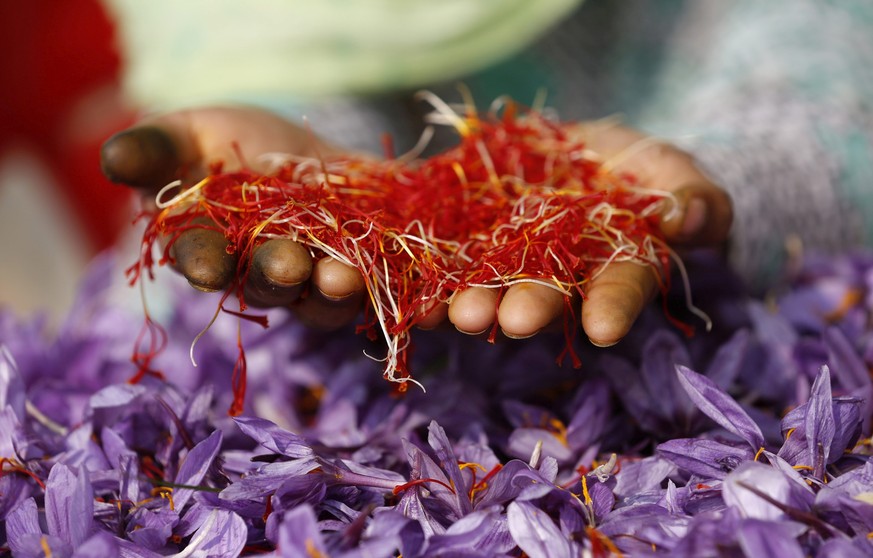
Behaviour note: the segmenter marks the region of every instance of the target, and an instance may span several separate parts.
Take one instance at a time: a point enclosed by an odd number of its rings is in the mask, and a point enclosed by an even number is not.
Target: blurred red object
[[[102,140],[133,121],[132,112],[123,108],[118,86],[121,61],[116,49],[112,23],[98,0],[30,0],[0,2],[0,73],[4,81],[0,96],[0,158],[11,149],[24,149],[36,154],[53,174],[64,198],[95,251],[109,246],[130,218],[130,191],[111,184],[102,176],[99,166],[99,151]]]

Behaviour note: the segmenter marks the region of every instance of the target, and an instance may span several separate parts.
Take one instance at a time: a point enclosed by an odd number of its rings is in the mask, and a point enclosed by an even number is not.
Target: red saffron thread
[[[437,99],[429,98],[437,111],[428,121],[453,125],[461,136],[459,145],[425,160],[394,158],[390,140],[383,141],[388,160],[381,161],[360,156],[308,159],[290,157],[277,173],[268,176],[246,169],[223,173],[219,167],[199,184],[180,192],[169,186],[159,198],[144,234],[140,259],[128,271],[132,283],[142,280],[143,272],[170,261],[171,245],[186,229],[213,228],[222,232],[239,261],[235,281],[224,295],[237,297],[241,311],[219,310],[266,326],[266,319],[245,314],[244,286],[254,250],[269,238],[291,238],[309,248],[316,258],[332,257],[360,271],[370,300],[359,330],[386,344],[384,376],[404,391],[408,382],[416,383],[407,364],[411,330],[423,316],[417,309],[450,300],[454,293],[473,286],[499,289],[498,303],[508,286],[529,281],[559,290],[565,297],[565,348],[558,360],[569,357],[575,367],[582,364],[570,345],[578,327],[570,301],[603,266],[615,261],[632,261],[654,267],[667,278],[671,256],[659,230],[659,208],[665,196],[637,187],[633,177],[613,174],[589,156],[568,125],[509,103],[502,114],[478,114],[471,105],[460,115]],[[234,402],[230,414],[242,412],[245,389],[245,356],[240,339],[240,355],[233,374]],[[154,354],[163,346],[159,333],[148,324],[144,334],[151,336],[147,350],[135,352],[142,376]],[[161,236],[170,239],[157,263],[151,252]],[[496,324],[488,337],[492,342],[498,333]]]
[[[446,483],[437,479],[429,478],[420,478],[395,486],[392,491],[393,495],[397,495],[415,486],[427,483],[435,483],[444,487],[454,494],[455,490],[453,487]]]

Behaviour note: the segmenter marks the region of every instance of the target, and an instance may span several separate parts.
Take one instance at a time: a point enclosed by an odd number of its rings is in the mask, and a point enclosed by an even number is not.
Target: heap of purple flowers
[[[381,377],[379,364],[366,356],[380,351],[352,333],[319,334],[306,330],[283,313],[270,311],[271,328],[241,323],[249,370],[246,414],[230,418],[230,373],[237,355],[237,320],[221,317],[193,349],[197,367],[188,356],[189,344],[214,311],[216,298],[165,286],[151,299],[152,311],[172,341],[154,363],[167,379],[149,376],[137,384],[126,383],[136,370],[129,358],[142,321],[135,295],[122,293],[111,257],[98,261],[68,319],[50,335],[45,320],[0,315],[0,555],[52,557],[189,557],[259,555],[288,557],[441,556],[709,556],[852,557],[873,555],[873,468],[871,447],[873,338],[873,255],[809,261],[765,299],[748,297],[714,262],[704,260],[692,271],[694,295],[716,326],[687,340],[670,327],[660,308],[647,312],[624,342],[606,351],[580,346],[582,370],[555,365],[564,338],[542,335],[527,341],[502,340],[494,345],[452,332],[421,332],[416,339],[413,371],[427,389],[399,396]]]

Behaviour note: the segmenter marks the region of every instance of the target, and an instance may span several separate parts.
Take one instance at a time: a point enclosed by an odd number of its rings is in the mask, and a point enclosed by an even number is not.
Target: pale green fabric
[[[370,92],[419,87],[438,80],[450,79],[476,71],[523,48],[579,4],[581,0],[257,0],[105,0],[118,23],[120,45],[125,62],[124,87],[129,98],[142,107],[170,107],[248,97],[282,96],[301,98],[340,93]]]

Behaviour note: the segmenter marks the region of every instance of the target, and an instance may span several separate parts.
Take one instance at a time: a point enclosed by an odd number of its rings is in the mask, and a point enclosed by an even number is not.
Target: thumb
[[[257,168],[261,155],[270,151],[306,156],[322,156],[336,154],[337,150],[325,144],[312,134],[275,114],[260,109],[245,107],[213,107],[178,111],[147,118],[131,128],[114,135],[104,143],[101,153],[102,170],[110,180],[142,189],[154,190],[177,178],[202,179],[211,164],[222,163],[228,171],[244,166]]]
[[[117,133],[108,139],[102,146],[100,163],[103,174],[111,181],[147,191],[154,190],[178,178],[183,166],[177,142],[170,133],[160,127],[147,125],[140,125]]]
[[[732,204],[729,196],[724,190],[710,182],[703,180],[679,186],[672,193],[676,203],[675,209],[667,212],[661,224],[661,228],[667,240],[679,247],[710,247],[722,245],[728,238],[733,218]]]
[[[728,238],[733,217],[732,205],[729,195],[700,170],[692,155],[668,143],[650,138],[636,130],[616,125],[610,121],[577,124],[572,130],[586,145],[601,157],[605,165],[614,172],[631,174],[637,178],[642,187],[669,193],[675,202],[666,206],[661,228],[668,241],[678,247],[718,246]]]

